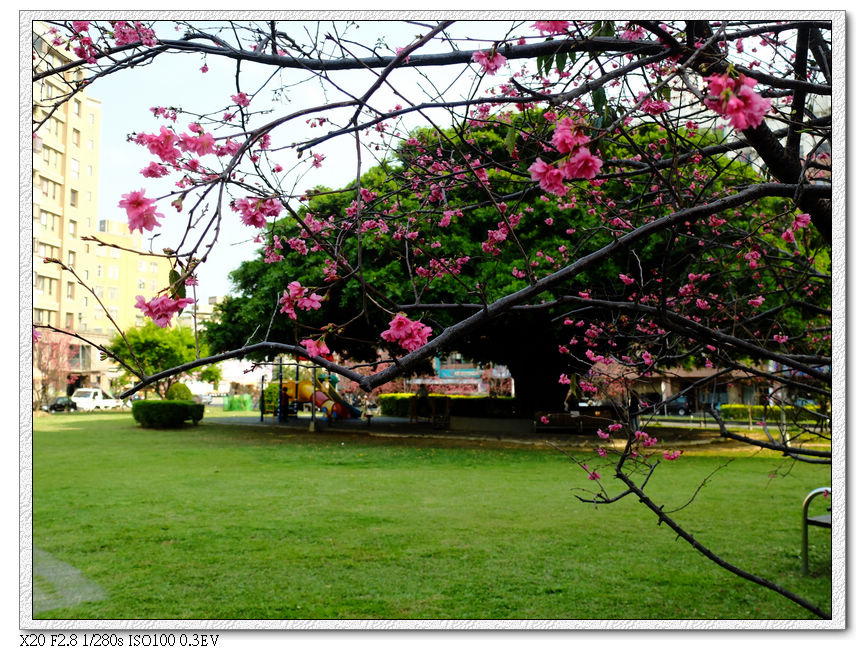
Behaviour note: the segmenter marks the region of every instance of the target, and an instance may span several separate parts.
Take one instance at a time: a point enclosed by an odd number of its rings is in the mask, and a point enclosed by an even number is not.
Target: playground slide
[[[314,391],[313,383],[307,379],[297,384],[297,400],[302,403],[312,402],[314,393],[314,403],[317,408],[325,410],[328,416],[334,416],[340,418],[357,418],[361,416],[361,411],[346,402],[329,382],[318,382],[319,390]],[[292,379],[285,382],[289,400],[295,399],[295,383]]]

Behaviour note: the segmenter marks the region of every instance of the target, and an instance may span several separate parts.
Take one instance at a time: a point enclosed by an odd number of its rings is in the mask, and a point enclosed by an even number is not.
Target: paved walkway
[[[546,445],[550,442],[563,445],[593,447],[598,445],[598,439],[594,432],[580,434],[562,429],[520,432],[491,430],[488,425],[481,430],[436,428],[426,419],[411,423],[408,418],[385,416],[374,416],[368,421],[364,419],[335,419],[331,422],[316,416],[315,434],[331,433],[365,435],[376,437],[385,437],[493,441],[527,445]],[[250,411],[249,415],[205,415],[205,421],[231,425],[259,426],[279,432],[296,434],[310,433],[310,417],[307,412],[281,423],[273,416],[268,415],[262,420],[259,413]],[[691,422],[683,418],[681,422],[667,421],[655,423],[673,430],[662,437],[666,443],[677,447],[716,444],[731,444],[731,441],[720,438],[716,428],[707,427],[704,431],[694,432],[691,428],[699,428],[700,424],[698,420]],[[755,427],[754,435],[759,435]],[[675,429],[682,429],[681,433]]]

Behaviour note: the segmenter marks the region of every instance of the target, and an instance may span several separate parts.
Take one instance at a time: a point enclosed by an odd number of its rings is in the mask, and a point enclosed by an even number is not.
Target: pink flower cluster
[[[726,74],[721,75],[715,74],[707,78],[709,95],[704,101],[705,105],[717,113],[727,118],[731,126],[738,130],[757,127],[761,124],[765,115],[771,108],[771,100],[764,98],[752,90],[757,80],[741,74],[733,78]]]
[[[507,59],[501,53],[494,50],[488,52],[484,51],[477,51],[473,53],[472,60],[476,63],[480,64],[485,71],[490,74],[495,74],[497,70],[507,64]]]
[[[558,152],[567,155],[556,165],[547,163],[538,158],[529,168],[532,180],[539,181],[541,188],[545,191],[561,196],[567,195],[567,190],[563,184],[563,180],[578,179],[592,179],[598,174],[602,166],[601,159],[593,155],[585,145],[590,140],[574,122],[571,118],[565,117],[559,121],[550,141]]]
[[[557,34],[564,34],[568,32],[570,25],[570,21],[537,21],[531,26],[543,34],[547,33],[552,35]]]
[[[300,342],[303,345],[307,352],[307,356],[311,358],[318,356],[323,356],[331,353],[324,341],[324,337],[317,340],[305,339]]]
[[[266,226],[267,222],[267,217],[278,217],[282,209],[282,205],[277,198],[260,199],[262,198],[248,197],[250,198],[238,199],[234,200],[231,204],[232,211],[240,212],[242,223],[258,228],[262,228]]]
[[[309,293],[309,289],[304,287],[297,281],[292,281],[287,287],[279,301],[281,305],[280,312],[288,314],[293,320],[297,319],[296,308],[306,311],[317,310],[321,308],[321,301],[324,297],[314,293]]]
[[[797,215],[792,223],[790,228],[784,231],[781,236],[783,240],[789,243],[795,243],[795,237],[794,233],[798,230],[806,227],[811,223],[811,218],[809,214],[803,213],[804,214]]]
[[[156,212],[156,201],[153,199],[149,199],[144,196],[145,189],[138,191],[133,191],[127,194],[122,195],[122,200],[119,202],[118,207],[125,209],[127,213],[129,229],[132,232],[137,229],[142,233],[145,229],[149,231],[160,224],[156,218],[164,218],[164,215]]]
[[[117,46],[139,43],[148,47],[152,47],[156,45],[157,41],[153,30],[144,26],[141,22],[136,21],[131,25],[125,21],[115,21],[113,25],[115,42]]]
[[[137,295],[135,307],[143,312],[145,316],[150,317],[157,326],[162,327],[167,327],[173,315],[179,312],[188,305],[193,304],[194,300],[187,298],[182,298],[174,299],[166,295],[159,296],[154,298],[149,301],[145,301],[142,295]]]
[[[638,106],[648,115],[658,115],[666,112],[673,106],[669,103],[662,100],[658,100],[648,99],[646,93],[640,93],[637,97]]]
[[[402,347],[410,352],[419,348],[426,344],[433,330],[419,321],[413,321],[401,312],[392,319],[389,324],[389,328],[381,333],[382,338],[387,341],[397,343]]]

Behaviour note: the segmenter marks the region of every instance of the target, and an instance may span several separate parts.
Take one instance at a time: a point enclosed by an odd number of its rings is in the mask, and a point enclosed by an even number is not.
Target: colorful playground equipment
[[[286,390],[287,400],[292,401],[296,400],[300,403],[313,403],[317,409],[324,411],[327,417],[348,418],[361,418],[361,410],[347,403],[336,390],[329,380],[316,382],[318,386],[314,386],[312,381],[308,380],[299,381],[296,385],[294,380],[289,379],[283,381],[283,386]]]

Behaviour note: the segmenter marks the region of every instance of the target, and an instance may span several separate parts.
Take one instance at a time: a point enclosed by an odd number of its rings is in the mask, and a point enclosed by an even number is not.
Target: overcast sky
[[[236,92],[233,63],[213,57],[207,59],[208,73],[199,72],[204,60],[199,54],[172,54],[155,58],[156,62],[97,80],[88,93],[102,102],[102,119],[99,206],[99,217],[126,221],[125,212],[117,206],[122,194],[144,188],[149,197],[162,196],[173,189],[173,181],[146,179],[139,173],[154,157],[143,147],[127,142],[127,135],[134,132],[155,133],[165,121],[152,115],[150,108],[156,106],[175,106],[191,112],[218,112],[231,105],[230,95]],[[256,232],[229,213],[223,223],[217,255],[213,255],[200,267],[198,297],[203,300],[212,295],[224,295],[230,291],[227,273],[254,255],[258,246],[250,241]],[[296,169],[304,173],[297,188],[299,192],[317,185],[336,187],[347,184],[355,177],[355,157],[353,139],[341,138],[322,144],[313,151],[327,157],[319,170],[306,163]],[[279,82],[272,80],[270,87],[287,84],[287,101],[271,105],[263,92],[251,108],[274,108],[275,112],[263,119],[272,119],[280,114],[324,103],[324,89],[318,81],[297,82],[309,76],[297,71],[286,71]],[[424,28],[396,23],[370,22],[350,31],[349,37],[370,45],[381,35],[390,47],[407,46]],[[186,213],[179,213],[166,202],[160,204],[160,211],[166,216],[159,236],[152,241],[154,250],[175,246],[186,223]],[[427,99],[420,84],[430,87],[414,70],[394,71],[390,78],[396,88],[415,102]],[[312,136],[322,135],[332,127],[310,130],[300,118],[294,126],[284,127],[274,133],[273,149]],[[451,81],[462,70],[462,79],[452,90],[458,94],[476,79],[476,73],[462,66],[451,66],[445,69],[424,69],[423,74],[432,80]],[[374,74],[354,70],[333,75],[346,90],[362,94],[374,80]],[[250,94],[258,88],[273,69],[248,65],[240,78],[240,89]],[[501,37],[505,31],[486,22],[454,29],[454,35],[477,34],[482,31]],[[384,86],[373,99],[377,108],[388,109],[405,103]],[[298,164],[294,149],[286,149],[274,158],[287,169]],[[504,70],[486,79],[484,87],[508,80]],[[342,102],[346,96],[329,87],[326,99]],[[174,126],[179,131],[185,131],[190,118],[180,116]],[[431,43],[423,52],[449,47]],[[418,117],[406,126],[420,124]],[[367,156],[366,169],[373,159]],[[480,43],[464,43],[467,48]],[[512,22],[502,22],[506,29]]]

